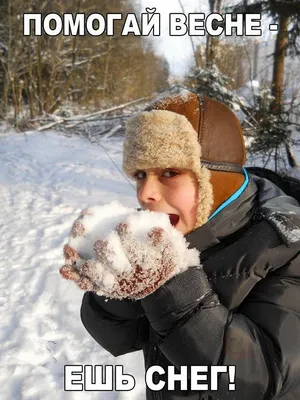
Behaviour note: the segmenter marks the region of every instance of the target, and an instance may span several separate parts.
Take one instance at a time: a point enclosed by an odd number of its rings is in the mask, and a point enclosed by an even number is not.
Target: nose
[[[149,204],[150,203],[155,203],[161,200],[162,195],[159,181],[154,177],[149,176],[145,178],[145,179],[140,185],[137,192],[138,198],[141,203],[145,205]]]

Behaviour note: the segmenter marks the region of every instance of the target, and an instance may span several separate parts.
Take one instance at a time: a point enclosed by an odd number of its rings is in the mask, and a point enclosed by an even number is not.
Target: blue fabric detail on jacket
[[[229,199],[228,199],[217,208],[209,218],[208,221],[214,217],[225,208],[235,200],[243,193],[247,186],[249,182],[249,177],[247,172],[243,167],[243,173],[245,177],[245,180],[243,184],[235,193],[231,195]]]

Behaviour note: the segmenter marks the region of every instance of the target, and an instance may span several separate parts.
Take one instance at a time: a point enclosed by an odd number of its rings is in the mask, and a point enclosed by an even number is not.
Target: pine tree
[[[200,93],[216,100],[222,102],[227,105],[231,109],[236,111],[240,109],[240,100],[238,96],[232,89],[232,79],[220,71],[215,64],[211,64],[208,68],[196,68],[192,70],[189,76],[190,84],[194,89],[198,93]]]
[[[272,18],[279,27],[276,37],[273,66],[273,75],[271,89],[271,100],[268,106],[268,115],[265,115],[265,119],[260,119],[260,126],[256,131],[256,135],[262,136],[256,138],[255,144],[254,148],[258,151],[260,145],[262,152],[266,150],[266,146],[273,150],[276,159],[275,168],[277,168],[277,156],[281,147],[285,146],[287,154],[287,158],[291,166],[295,166],[295,160],[292,155],[291,146],[292,140],[289,127],[290,122],[288,110],[283,103],[285,58],[288,53],[295,55],[300,55],[300,45],[299,41],[300,35],[300,2],[297,0],[254,0],[250,2],[248,0],[244,0],[230,10],[237,13],[258,13],[266,15]]]

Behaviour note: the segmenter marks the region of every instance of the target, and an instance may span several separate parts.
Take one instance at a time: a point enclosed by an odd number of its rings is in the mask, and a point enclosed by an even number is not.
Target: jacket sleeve
[[[119,300],[107,299],[103,296],[99,296],[92,292],[86,292],[84,295],[81,308],[81,319],[84,326],[89,333],[102,347],[116,357],[117,356],[142,349],[143,345],[148,341],[149,329],[149,324],[147,319],[139,302],[133,302],[129,300]]]
[[[228,374],[220,373],[217,396],[222,399],[230,399],[257,400],[279,398],[288,392],[293,399],[292,393],[300,391],[300,264],[298,255],[287,264],[276,271],[269,274],[256,285],[236,313],[232,313],[220,303],[216,294],[209,287],[209,283],[203,269],[193,268],[175,277],[151,295],[141,301],[150,323],[159,337],[159,348],[175,367],[198,365],[206,366],[217,365],[235,365],[235,391],[228,391]]]

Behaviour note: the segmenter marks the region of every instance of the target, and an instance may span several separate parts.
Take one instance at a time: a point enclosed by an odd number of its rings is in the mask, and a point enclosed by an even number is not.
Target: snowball
[[[119,202],[115,201],[109,204],[101,206],[94,206],[84,210],[74,224],[70,234],[68,245],[74,249],[80,255],[81,259],[76,261],[75,267],[80,268],[86,260],[93,260],[97,260],[97,254],[104,255],[106,263],[105,267],[114,274],[120,274],[129,272],[132,266],[127,256],[125,247],[130,248],[135,258],[135,262],[145,270],[153,268],[153,264],[163,255],[158,255],[158,247],[163,254],[165,242],[169,244],[167,252],[171,251],[173,254],[166,254],[175,261],[176,267],[174,273],[179,273],[191,266],[200,266],[199,253],[196,249],[188,249],[188,245],[182,233],[174,228],[170,222],[168,214],[160,212],[155,212],[147,210],[141,211],[123,206]],[[163,228],[163,243],[156,248],[151,242],[148,235],[153,228]],[[104,276],[100,274],[101,265],[96,261],[95,266],[96,267],[94,278],[98,281],[105,281],[105,285],[110,286],[114,284],[114,280],[113,275],[109,274]],[[128,224],[129,234],[126,238],[127,243],[121,243],[120,235],[116,231],[116,226],[121,223]],[[103,242],[95,243],[99,240],[106,241],[102,250]]]

